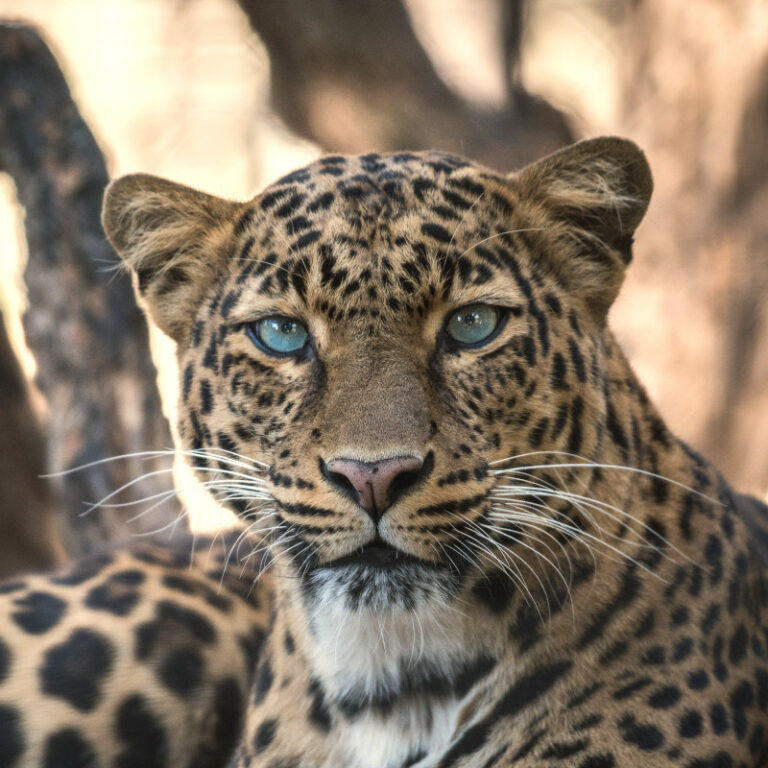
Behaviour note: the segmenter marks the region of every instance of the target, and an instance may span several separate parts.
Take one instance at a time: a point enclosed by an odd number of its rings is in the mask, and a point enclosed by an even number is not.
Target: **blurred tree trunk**
[[[630,289],[624,293],[614,313],[615,325],[671,422],[741,487],[763,494],[768,487],[768,216],[768,15],[768,5],[724,0],[636,0],[630,3],[619,30],[623,67],[623,113],[620,130],[646,148],[656,179],[656,192],[646,221],[637,239],[636,258],[629,277]],[[656,328],[647,322],[650,315],[664,318]]]
[[[735,171],[721,208],[721,216],[734,242],[733,260],[728,278],[728,298],[721,346],[724,363],[723,381],[708,428],[707,438],[710,446],[717,449],[723,464],[732,472],[743,472],[748,478],[754,477],[755,490],[768,492],[768,43],[766,52],[742,109],[735,147]]]
[[[320,144],[325,150],[352,153],[370,150],[435,149],[464,154],[500,168],[516,168],[573,140],[564,115],[546,102],[528,93],[517,81],[516,68],[522,31],[522,0],[505,0],[506,39],[500,41],[508,67],[508,107],[502,111],[481,110],[466,103],[441,80],[413,32],[407,11],[399,0],[359,0],[353,4],[342,0],[282,0],[278,3],[261,0],[238,0],[252,26],[269,51],[271,72],[271,93],[273,108],[292,130]]]
[[[0,169],[14,178],[20,203],[26,211],[25,226],[29,255],[25,273],[29,307],[23,319],[27,342],[37,361],[37,386],[48,402],[47,471],[59,472],[121,454],[173,446],[155,386],[155,371],[149,356],[147,330],[126,275],[116,270],[117,258],[105,239],[100,226],[101,198],[108,179],[103,156],[71,98],[64,78],[53,56],[34,29],[17,24],[0,24]],[[86,503],[99,501],[123,484],[169,463],[134,459],[99,464],[52,480],[54,501],[62,517],[61,526],[66,548],[76,556],[129,535],[161,528],[176,518],[175,504],[168,504],[127,525],[142,507],[98,508],[86,514]],[[146,478],[112,501],[142,498],[172,488],[170,473]]]
[[[0,579],[24,570],[40,570],[52,567],[64,561],[63,549],[58,535],[48,486],[39,476],[45,469],[45,442],[40,426],[29,401],[27,385],[10,344],[1,315],[0,318],[0,445],[0,567]]]

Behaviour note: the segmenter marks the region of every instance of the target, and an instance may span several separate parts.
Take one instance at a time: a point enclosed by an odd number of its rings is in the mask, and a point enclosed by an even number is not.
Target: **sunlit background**
[[[634,139],[647,150],[658,188],[648,217],[638,232],[636,257],[621,298],[612,313],[612,325],[663,415],[679,434],[706,453],[718,452],[717,416],[725,386],[722,372],[728,344],[723,320],[739,297],[740,279],[753,280],[739,267],[746,241],[729,230],[707,229],[731,180],[743,104],[768,47],[768,16],[763,2],[669,1],[663,15],[658,2],[646,2],[645,23],[655,24],[656,38],[642,46],[634,36],[644,32],[618,19],[609,2],[594,0],[538,0],[529,4],[521,67],[522,84],[566,113],[577,138],[616,132]],[[100,143],[113,176],[141,169],[231,198],[248,198],[273,178],[320,155],[320,147],[290,132],[269,106],[269,55],[234,0],[0,0],[0,17],[34,22],[54,50],[81,112]],[[500,107],[505,99],[505,78],[498,44],[499,6],[497,0],[407,0],[412,26],[442,79],[471,104]],[[727,450],[714,457],[745,490],[764,494],[768,488],[768,357],[764,292],[761,311],[753,318],[761,343],[736,375],[738,403],[726,415],[740,424]],[[26,351],[19,318],[25,302],[21,273],[26,251],[21,216],[11,181],[0,174],[0,301],[12,342],[31,379],[35,361]],[[156,331],[152,340],[166,411],[174,421],[175,375],[172,344]],[[220,524],[220,512],[195,502],[193,524],[200,529]],[[681,162],[684,151],[700,155],[692,162]],[[34,401],[44,418],[45,405],[38,396]],[[193,482],[182,475],[178,483],[185,488]]]

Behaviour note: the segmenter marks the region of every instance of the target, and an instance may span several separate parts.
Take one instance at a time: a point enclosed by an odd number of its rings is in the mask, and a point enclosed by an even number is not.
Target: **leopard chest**
[[[493,652],[449,623],[450,611],[424,611],[418,618],[407,612],[370,616],[344,611],[344,616],[314,615],[313,622],[315,643],[312,653],[313,673],[321,683],[337,714],[336,726],[329,736],[327,758],[323,764],[329,768],[399,768],[416,764],[430,755],[439,754],[453,740],[467,700],[476,682],[483,679],[494,669],[496,662]]]
[[[456,720],[460,710],[460,703],[458,697],[452,696],[441,700],[411,699],[396,704],[384,714],[372,709],[362,713],[339,728],[337,741],[332,748],[323,768],[403,768],[417,764],[428,755],[439,754],[449,743],[455,731]]]

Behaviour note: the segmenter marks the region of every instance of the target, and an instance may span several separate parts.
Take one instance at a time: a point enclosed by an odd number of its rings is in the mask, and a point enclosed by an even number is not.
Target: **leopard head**
[[[598,456],[606,408],[604,391],[605,319],[631,257],[631,238],[647,207],[653,182],[644,155],[632,142],[608,137],[575,144],[508,176],[456,157],[431,152],[324,158],[275,182],[248,203],[230,202],[148,175],[129,175],[112,183],[106,193],[103,220],[108,237],[133,273],[140,298],[156,324],[176,341],[181,383],[178,432],[201,477],[270,544],[275,563],[299,585],[304,599],[343,601],[349,606],[409,607],[423,600],[449,600],[471,579],[493,568],[526,537],[511,526],[493,549],[487,537],[498,480],[495,462],[539,452]]]

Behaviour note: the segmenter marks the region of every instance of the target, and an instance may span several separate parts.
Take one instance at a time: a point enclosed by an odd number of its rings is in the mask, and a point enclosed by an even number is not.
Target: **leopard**
[[[217,768],[224,765],[240,737],[250,682],[269,619],[270,605],[265,584],[257,594],[250,588],[264,564],[257,556],[230,567],[237,554],[241,530],[224,531],[212,536],[159,538],[94,553],[50,571],[13,576],[0,583],[0,765],[4,768],[171,768]]]
[[[255,672],[244,726],[230,768],[529,768],[630,766],[704,768],[764,766],[768,761],[768,645],[765,506],[738,495],[718,472],[667,428],[609,329],[607,317],[632,258],[633,236],[649,204],[653,183],[648,161],[635,143],[609,137],[580,142],[508,175],[439,151],[326,157],[279,179],[247,203],[232,202],[141,173],[116,180],[106,191],[103,219],[106,235],[134,275],[140,299],[155,324],[176,342],[180,380],[179,435],[195,471],[205,477],[242,462],[240,484],[215,494],[270,549],[274,613]]]
[[[578,142],[509,174],[445,152],[417,151],[326,156],[277,180],[247,202],[227,200],[143,172],[115,179],[106,190],[102,217],[105,233],[129,271],[148,318],[175,342],[179,379],[178,433],[181,452],[217,501],[241,520],[240,543],[268,566],[244,581],[260,606],[270,606],[267,624],[258,622],[259,648],[238,733],[222,766],[241,768],[761,768],[768,763],[768,507],[732,488],[714,466],[672,433],[654,406],[609,327],[608,316],[633,257],[633,239],[650,203],[653,181],[645,154],[628,139],[605,137]],[[92,739],[112,747],[115,733],[95,730]],[[194,739],[201,728],[177,728],[174,738]],[[36,696],[21,697],[21,708],[37,706]],[[103,629],[120,636],[127,623]]]

